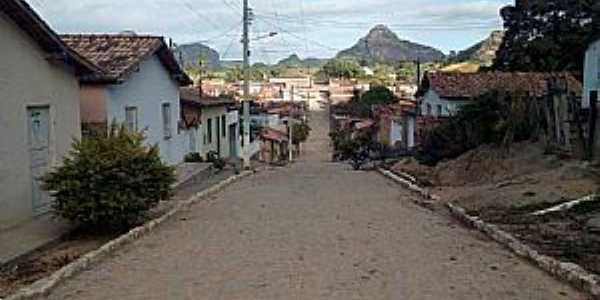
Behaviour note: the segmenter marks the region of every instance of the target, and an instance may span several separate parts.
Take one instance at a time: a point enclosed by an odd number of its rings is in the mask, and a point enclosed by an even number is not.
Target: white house
[[[187,139],[185,143],[189,153],[199,153],[202,157],[206,159],[209,153],[213,152],[222,158],[237,158],[241,156],[240,145],[240,133],[239,114],[237,110],[233,109],[235,105],[235,101],[231,99],[219,98],[204,95],[200,96],[200,90],[197,88],[190,87],[188,88],[182,88],[180,93],[182,110],[182,119],[184,123],[185,133]]]
[[[585,55],[584,76],[584,91],[582,100],[582,108],[589,108],[591,103],[598,101],[598,94],[600,91],[600,39],[589,45]]]
[[[511,93],[521,92],[536,97],[542,97],[548,94],[548,81],[555,78],[566,79],[571,89],[575,90],[582,85],[569,73],[501,72],[455,73],[434,72],[425,74],[418,91],[417,96],[420,103],[421,116],[428,117],[449,117],[459,111],[461,107],[472,102],[480,96],[493,91],[499,91]]]
[[[83,78],[81,93],[81,117],[85,131],[104,130],[113,122],[124,124],[131,130],[144,132],[148,145],[158,145],[163,162],[173,165],[181,163],[188,150],[184,136],[180,131],[180,87],[191,84],[191,80],[182,70],[162,37],[150,36],[138,36],[134,34],[122,34],[118,35],[65,35],[61,38],[69,47],[101,68],[103,72]]]
[[[95,66],[70,50],[25,1],[13,0],[2,0],[0,7],[0,35],[2,39],[0,46],[0,214],[0,230],[28,221],[37,216],[48,212],[51,202],[49,195],[40,189],[39,177],[61,163],[62,159],[70,150],[73,138],[81,137],[79,95],[79,75],[84,75],[97,70]]]

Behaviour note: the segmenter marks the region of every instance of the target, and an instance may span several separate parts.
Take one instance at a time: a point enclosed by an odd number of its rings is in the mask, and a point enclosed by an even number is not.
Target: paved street
[[[265,171],[232,186],[214,198],[190,209],[146,237],[122,250],[114,257],[60,286],[49,299],[221,299],[226,300],[279,299],[366,299],[462,299],[583,299],[580,295],[476,232],[464,228],[443,215],[415,206],[410,199],[414,196],[376,173],[355,172],[347,165],[330,163],[325,114],[316,114],[312,125],[315,129],[300,161],[292,167]]]

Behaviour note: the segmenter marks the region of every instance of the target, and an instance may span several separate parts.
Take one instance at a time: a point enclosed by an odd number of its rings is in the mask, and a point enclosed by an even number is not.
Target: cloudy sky
[[[249,0],[255,16],[252,28],[252,37],[259,37],[269,32],[279,32],[276,37],[253,41],[253,60],[274,63],[281,58],[297,52],[301,57],[331,57],[338,51],[350,46],[377,24],[386,24],[402,38],[432,46],[445,52],[463,49],[486,37],[492,30],[501,28],[501,21],[497,13],[502,6],[513,3],[513,0]],[[61,33],[113,33],[130,30],[140,33],[161,35],[170,38],[179,44],[200,41],[220,51],[223,59],[239,59],[241,55],[240,45],[242,0],[27,0],[55,30]]]

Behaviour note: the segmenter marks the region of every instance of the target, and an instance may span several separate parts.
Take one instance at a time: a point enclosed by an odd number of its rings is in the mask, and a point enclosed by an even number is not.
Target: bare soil
[[[488,222],[499,225],[502,229],[511,232],[520,239],[530,245],[543,254],[558,258],[562,261],[575,263],[594,273],[600,274],[600,234],[591,231],[585,226],[589,219],[600,216],[600,202],[591,202],[576,207],[568,211],[553,213],[542,216],[534,216],[532,213],[552,205],[535,205],[517,208],[488,208],[479,212],[474,211],[469,214],[479,216]]]
[[[454,160],[441,163],[435,167],[422,166],[413,160],[405,160],[395,165],[391,170],[405,172],[417,177],[421,184],[429,185],[434,193],[442,197],[442,201],[455,203],[467,210],[470,215],[479,216],[485,221],[499,225],[542,253],[556,257],[563,261],[574,262],[589,270],[600,274],[600,236],[586,231],[585,225],[591,217],[600,216],[600,204],[583,205],[569,211],[541,216],[532,216],[533,212],[587,196],[598,191],[599,184],[598,169],[587,163],[554,155],[547,155],[541,145],[533,143],[520,143],[509,149],[499,149],[492,146],[485,146],[470,152]]]
[[[4,298],[20,289],[48,276],[84,255],[98,248],[116,236],[117,235],[96,235],[80,233],[73,233],[57,242],[47,246],[30,254],[23,258],[0,268],[0,298]]]

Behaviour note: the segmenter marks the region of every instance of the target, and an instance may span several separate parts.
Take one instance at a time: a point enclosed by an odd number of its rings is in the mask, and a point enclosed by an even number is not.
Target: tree
[[[308,124],[304,123],[300,123],[302,124],[294,124],[292,127],[292,139],[293,137],[292,143],[297,146],[307,141],[311,131],[311,129]]]
[[[390,91],[387,87],[383,86],[377,86],[362,95],[355,95],[348,105],[349,105],[350,113],[357,117],[368,118],[371,114],[371,110],[374,105],[383,105],[392,104],[396,102],[396,98],[392,91]]]
[[[332,59],[323,66],[323,71],[328,77],[333,78],[344,78],[348,79],[355,78],[361,76],[362,72],[361,66],[357,62],[353,60],[345,59]]]
[[[492,68],[497,70],[508,71],[583,71],[584,55],[593,31],[599,30],[600,4],[595,0],[517,0],[517,5],[504,7],[501,12],[507,31]]]

